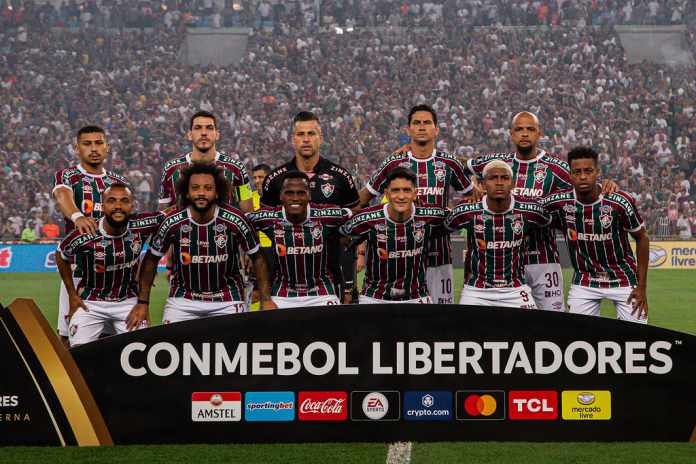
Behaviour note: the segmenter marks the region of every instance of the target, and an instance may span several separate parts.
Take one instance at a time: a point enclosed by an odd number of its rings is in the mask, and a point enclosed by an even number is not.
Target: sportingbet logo
[[[245,395],[245,421],[293,421],[295,414],[295,402],[294,393],[289,391],[282,391],[278,392],[247,392]]]
[[[192,395],[192,421],[197,422],[236,422],[241,420],[242,411],[241,402],[241,392],[194,392]]]
[[[558,396],[556,391],[510,391],[508,396],[509,400],[508,405],[510,420],[554,420],[558,418]]]
[[[339,391],[301,391],[298,395],[298,419],[302,421],[342,421],[347,420],[347,393]]]
[[[562,416],[564,420],[611,420],[611,391],[586,391],[562,391]]]

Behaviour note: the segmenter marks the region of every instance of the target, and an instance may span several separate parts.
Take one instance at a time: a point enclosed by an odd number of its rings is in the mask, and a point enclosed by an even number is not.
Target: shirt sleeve
[[[386,179],[391,165],[393,161],[393,157],[387,157],[381,164],[368,180],[365,187],[373,196],[379,196],[386,186]]]
[[[72,181],[70,177],[69,170],[67,169],[63,169],[56,172],[54,178],[54,186],[52,190],[52,194],[57,188],[66,188],[72,191]]]
[[[471,219],[471,214],[470,214],[466,204],[459,204],[447,215],[445,219],[443,224],[445,228],[449,231],[454,231],[462,229],[466,227]]]
[[[82,234],[77,230],[75,230],[67,236],[59,245],[57,249],[63,259],[67,261],[73,261],[78,252],[81,245],[94,236],[87,234]]]
[[[339,228],[338,232],[342,235],[347,237],[360,238],[366,235],[370,230],[368,222],[364,220],[362,215],[358,214],[359,215],[354,216]]]
[[[245,215],[238,215],[242,221],[235,223],[233,223],[231,227],[231,231],[236,241],[244,252],[248,255],[252,255],[259,251],[260,245],[259,239],[256,231]]]
[[[452,172],[452,185],[455,190],[466,194],[471,191],[473,187],[467,167],[458,159],[454,159],[450,165],[450,168]]]
[[[172,228],[173,222],[169,222],[165,219],[160,225],[152,238],[150,249],[153,255],[160,257],[164,255],[171,245],[172,237]]]
[[[160,185],[159,204],[169,205],[173,202],[174,198],[174,194],[173,177],[169,173],[166,167],[163,172]]]
[[[269,206],[278,206],[280,202],[279,199],[279,180],[282,179],[282,174],[273,172],[266,177],[262,186],[261,198],[260,201],[262,205]]]
[[[620,203],[622,204],[619,215],[619,219],[623,228],[629,232],[636,232],[644,227],[644,222],[642,217],[638,211],[632,198],[628,195],[619,194],[625,201]]]

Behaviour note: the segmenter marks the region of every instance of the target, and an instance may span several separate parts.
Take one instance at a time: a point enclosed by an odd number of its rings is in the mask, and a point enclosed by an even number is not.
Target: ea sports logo
[[[376,420],[382,419],[387,413],[389,409],[389,401],[384,394],[377,392],[372,392],[365,396],[362,402],[362,408],[364,413],[369,419]]]
[[[494,397],[488,394],[480,395],[472,394],[466,398],[464,406],[467,414],[474,417],[479,416],[484,416],[486,417],[492,415],[497,409],[497,403]]]

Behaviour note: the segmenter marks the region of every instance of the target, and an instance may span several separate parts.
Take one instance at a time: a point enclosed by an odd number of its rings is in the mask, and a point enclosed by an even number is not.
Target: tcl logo
[[[298,395],[298,402],[299,406],[298,413],[298,419],[306,421],[340,421],[347,420],[347,393],[339,391],[306,391],[304,392],[300,391]]]
[[[509,418],[512,420],[553,420],[558,418],[558,396],[556,391],[510,391],[508,396],[509,412]]]

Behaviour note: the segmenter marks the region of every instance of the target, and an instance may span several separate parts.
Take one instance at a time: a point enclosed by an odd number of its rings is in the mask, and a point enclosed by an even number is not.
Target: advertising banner
[[[649,265],[650,269],[696,269],[696,241],[652,241],[650,244],[650,258]]]
[[[664,329],[608,319],[551,312],[444,305],[375,305],[285,310],[239,314],[172,324],[107,338],[70,350],[78,373],[103,420],[109,436],[115,444],[184,443],[464,441],[696,441],[696,401],[696,337]],[[32,424],[50,426],[29,380],[4,376],[0,386],[11,397],[2,413],[20,412],[32,405]],[[2,443],[22,442],[34,426],[17,422],[0,424]],[[2,353],[6,372],[22,372],[22,361]],[[0,349],[13,351],[2,336]],[[3,321],[14,313],[5,311]]]
[[[0,272],[57,272],[55,254],[58,243],[51,243],[31,244],[23,243],[19,244],[0,242]],[[166,255],[159,263],[159,271],[165,270],[166,265]],[[143,254],[147,249],[146,245],[143,250]]]

